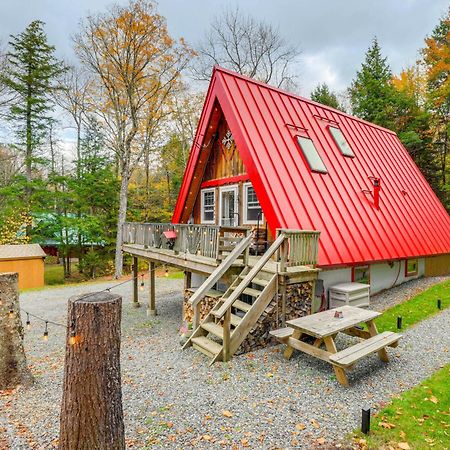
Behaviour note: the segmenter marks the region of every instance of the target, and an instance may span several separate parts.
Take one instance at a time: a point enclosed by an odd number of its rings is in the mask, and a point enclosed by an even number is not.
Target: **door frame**
[[[237,216],[237,220],[238,224],[234,226],[239,226],[239,220],[240,216],[239,211],[239,185],[235,184],[236,185],[229,185],[223,186],[219,188],[219,225],[222,226],[222,205],[223,201],[222,198],[222,194],[223,192],[227,192],[234,191],[235,195],[235,199],[234,204],[235,208],[235,212],[239,214]]]

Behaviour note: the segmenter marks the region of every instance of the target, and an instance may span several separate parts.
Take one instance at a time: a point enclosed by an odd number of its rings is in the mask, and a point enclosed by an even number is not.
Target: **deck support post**
[[[281,297],[281,326],[284,327],[286,326],[286,298],[287,284],[286,286],[287,277],[283,276],[282,278],[282,282],[279,286],[279,294]]]
[[[225,362],[229,361],[231,356],[230,353],[230,330],[231,312],[231,308],[228,308],[225,313],[223,320],[223,361]]]
[[[138,259],[137,257],[133,257],[133,269],[132,273],[133,277],[133,306],[136,307],[140,307],[138,292]]]
[[[184,282],[184,289],[186,290],[191,288],[192,286],[192,272],[188,271],[185,271]]]
[[[157,314],[156,306],[155,293],[155,266],[156,266],[154,262],[149,262],[149,294],[148,311],[148,315],[151,316],[156,316]]]

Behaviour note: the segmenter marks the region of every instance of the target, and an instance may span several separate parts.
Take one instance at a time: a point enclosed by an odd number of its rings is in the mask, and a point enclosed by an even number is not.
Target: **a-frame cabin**
[[[185,319],[193,322],[194,332],[186,345],[193,345],[216,361],[229,358],[234,352],[250,350],[269,343],[269,331],[282,325],[289,318],[316,311],[320,306],[325,307],[328,287],[337,283],[357,281],[369,283],[372,293],[420,276],[450,272],[450,218],[395,133],[328,107],[280,90],[216,66],[213,73],[171,224],[125,224],[123,249],[135,256],[184,268],[186,272]],[[319,296],[315,296],[317,279]]]

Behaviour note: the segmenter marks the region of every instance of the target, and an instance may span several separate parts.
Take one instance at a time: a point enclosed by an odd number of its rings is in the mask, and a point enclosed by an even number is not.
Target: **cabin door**
[[[232,186],[230,187],[224,187],[220,188],[220,202],[219,206],[220,210],[220,225],[225,226],[238,226],[239,222],[238,205],[238,186]]]

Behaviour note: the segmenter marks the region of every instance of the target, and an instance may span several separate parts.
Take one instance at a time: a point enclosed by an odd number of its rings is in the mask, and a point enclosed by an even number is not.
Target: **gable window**
[[[418,259],[409,259],[405,261],[405,275],[406,277],[418,275]]]
[[[330,126],[329,129],[332,136],[336,144],[339,148],[341,152],[344,156],[353,157],[355,156],[351,148],[342,133],[340,129],[336,128],[337,127]]]
[[[309,165],[311,170],[316,172],[323,173],[327,173],[327,169],[315,147],[311,139],[301,136],[297,136],[297,140],[300,147]]]
[[[211,189],[205,189],[201,191],[201,222],[204,223],[211,223],[209,224],[215,223],[215,188]]]
[[[251,183],[244,183],[244,224],[256,224],[258,221],[258,217],[260,224],[262,221],[262,210],[256,195],[256,193]]]

